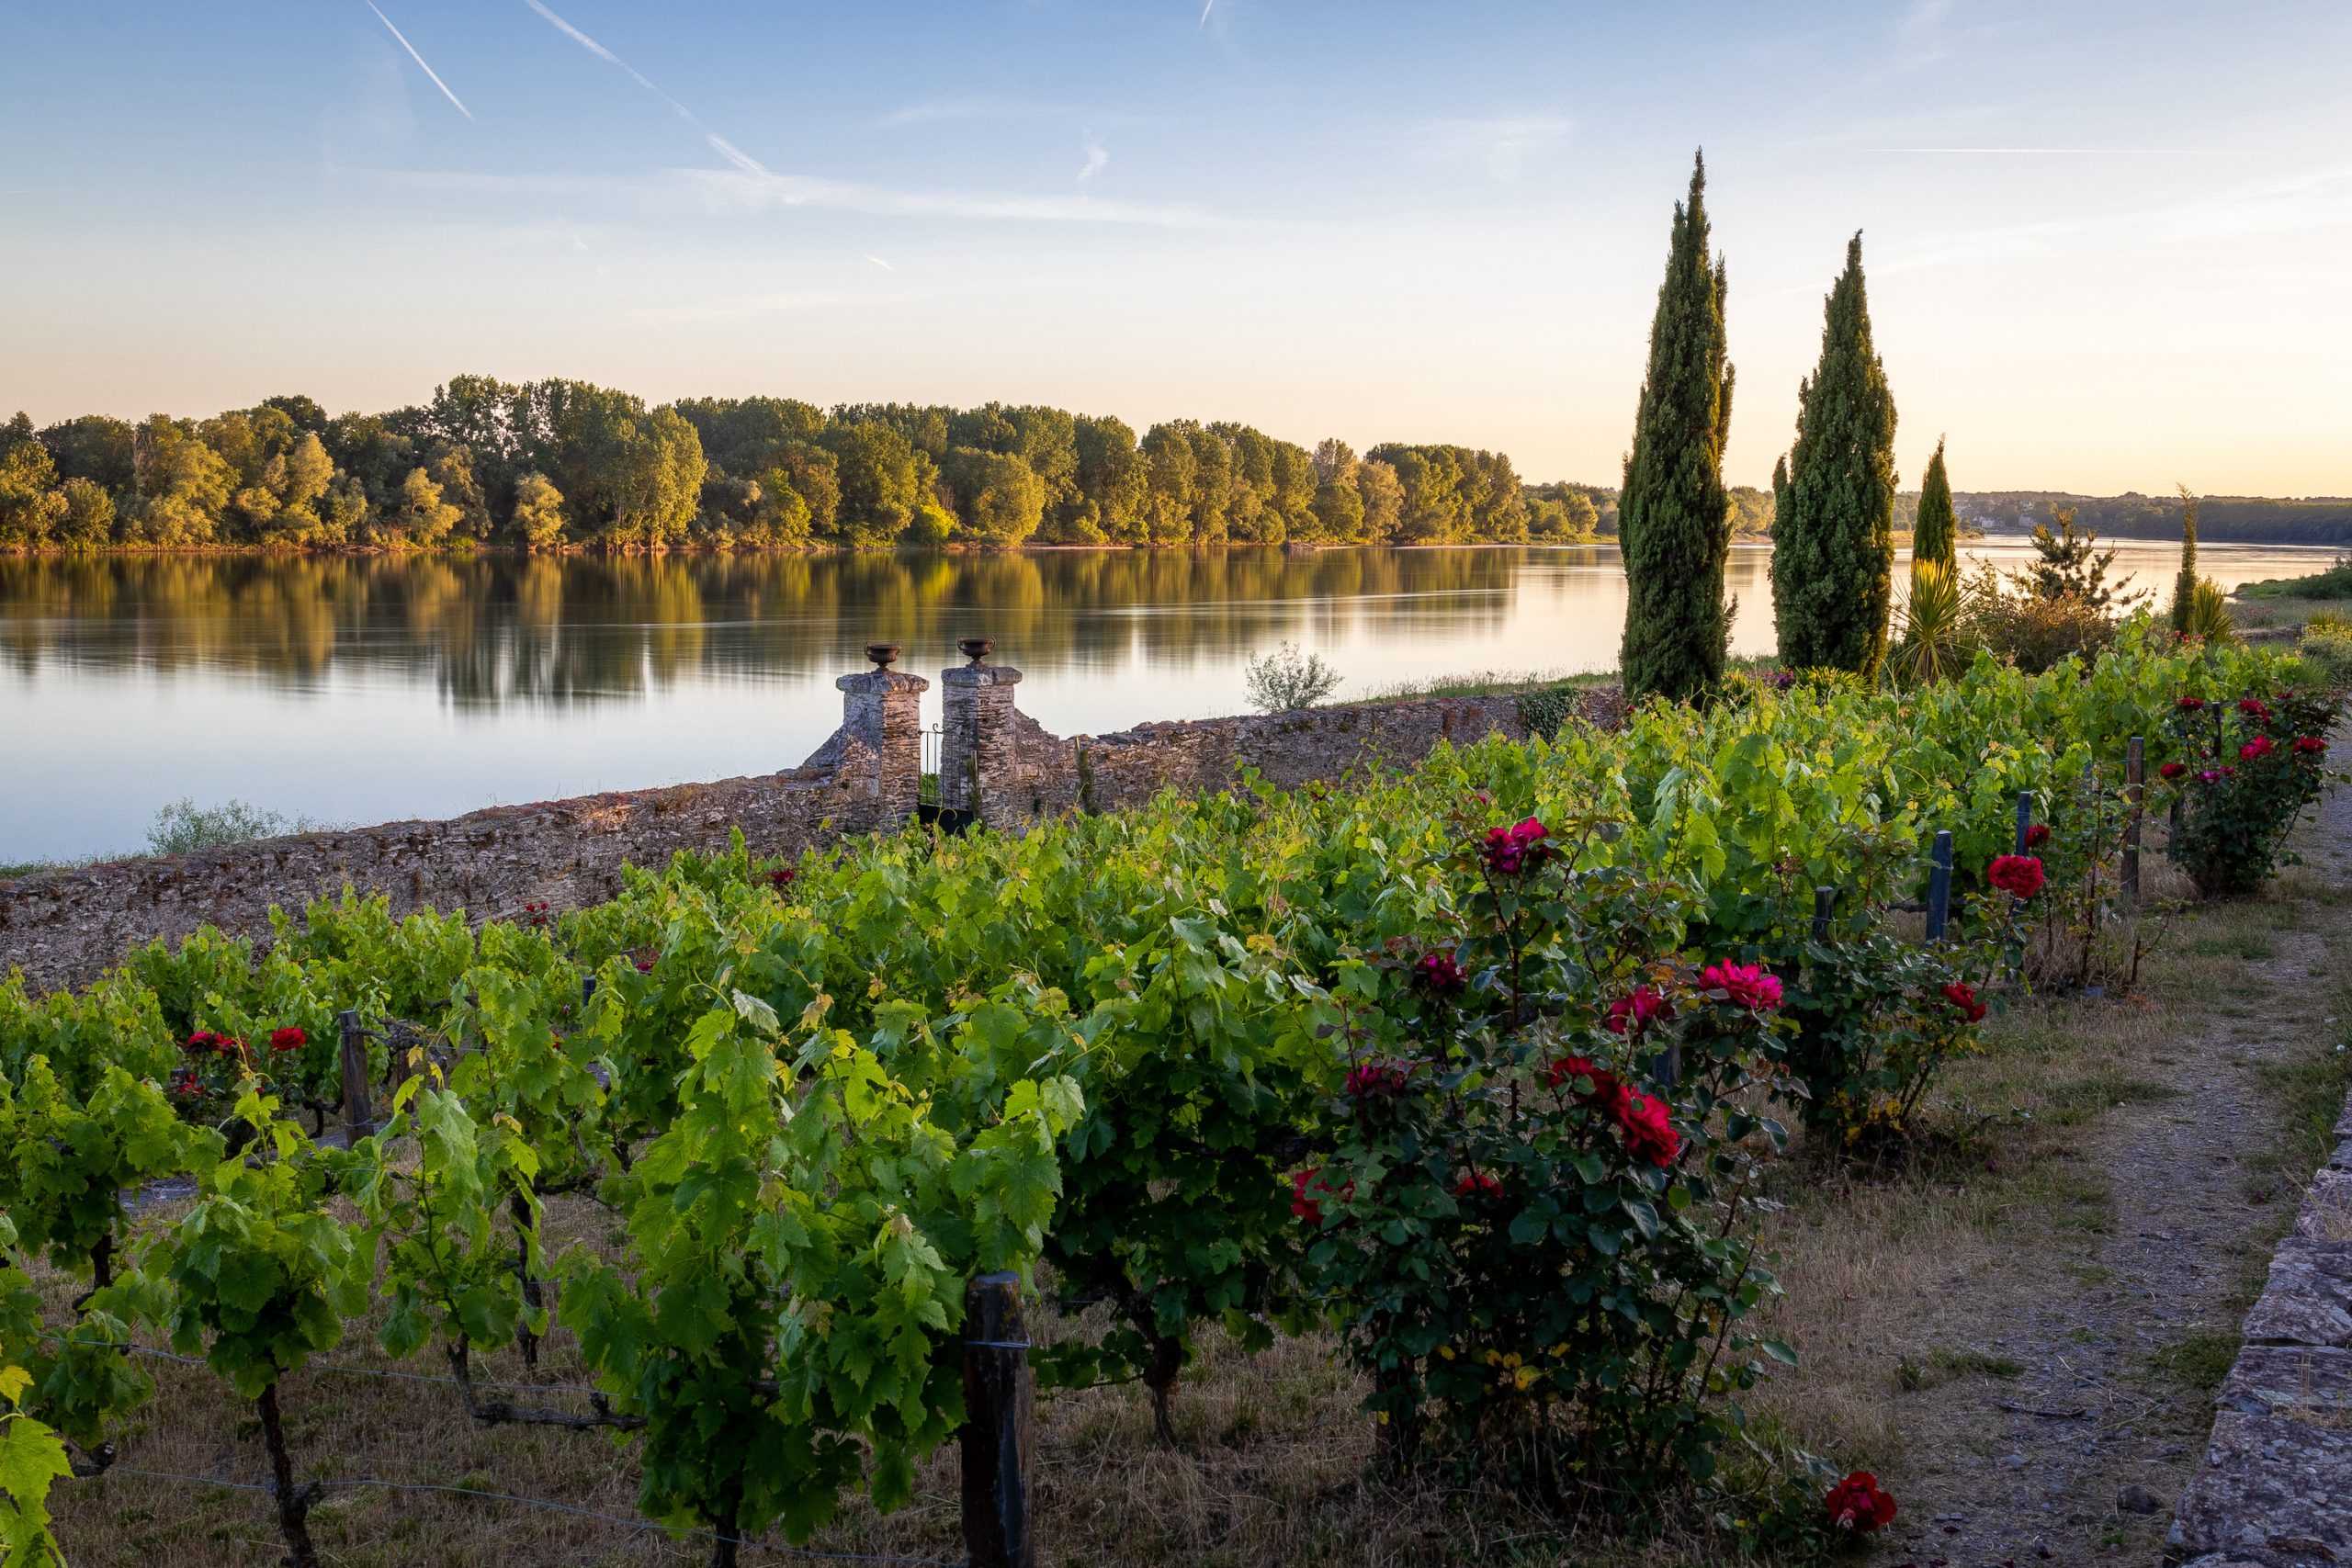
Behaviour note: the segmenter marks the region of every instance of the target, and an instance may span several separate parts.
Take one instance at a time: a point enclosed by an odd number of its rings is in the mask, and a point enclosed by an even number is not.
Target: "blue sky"
[[[1900,4],[1398,4],[1350,0],[957,0],[957,4],[567,0],[298,0],[206,6],[0,0],[0,400],[45,421],[81,412],[202,413],[300,389],[337,409],[412,402],[454,371],[587,377],[650,397],[777,391],[814,400],[1043,401],[1128,418],[1242,418],[1289,438],[1448,440],[1510,450],[1526,476],[1611,481],[1627,441],[1670,207],[1703,142],[1717,243],[1728,256],[1737,394],[1731,476],[1760,483],[1785,445],[1846,236],[1863,229],[1875,321],[1902,416],[1898,456],[1906,485],[1945,432],[1957,487],[2352,494],[2352,293],[2340,285],[2352,247],[2352,7],[2335,0],[2245,5],[1927,0]]]

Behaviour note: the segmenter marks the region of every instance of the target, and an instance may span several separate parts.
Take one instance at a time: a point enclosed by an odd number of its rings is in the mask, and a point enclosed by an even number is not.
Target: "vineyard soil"
[[[1986,1052],[1947,1080],[1949,1148],[1897,1175],[1825,1183],[1799,1150],[1785,1168],[1770,1236],[1789,1293],[1771,1326],[1800,1348],[1804,1365],[1766,1387],[1758,1407],[1765,1435],[1878,1468],[1905,1507],[1884,1562],[2154,1562],[2173,1497],[2202,1449],[2211,1386],[2229,1361],[2239,1318],[2316,1155],[2308,1126],[2330,1124],[2346,1079],[2331,1049],[2352,1006],[2338,976],[2352,955],[2352,794],[2335,793],[2301,837],[2307,862],[2256,897],[2175,919],[2129,999],[2027,999],[1988,1030]],[[1250,1359],[1212,1332],[1174,1402],[1181,1453],[1155,1444],[1148,1399],[1129,1387],[1046,1399],[1039,1464],[1041,1532],[1052,1564],[1551,1563],[1675,1565],[1724,1562],[1723,1544],[1569,1542],[1505,1494],[1397,1492],[1366,1480],[1373,1433],[1354,1408],[1363,1392],[1323,1338],[1293,1339]],[[282,1396],[300,1476],[454,1488],[458,1491],[331,1490],[311,1518],[327,1560],[354,1568],[424,1562],[486,1568],[702,1561],[707,1547],[635,1528],[630,1461],[598,1435],[534,1427],[476,1428],[433,1360],[391,1363],[355,1332],[322,1367],[288,1378]],[[124,1433],[122,1473],[62,1490],[61,1534],[77,1565],[267,1564],[279,1557],[263,1495],[128,1471],[253,1483],[265,1472],[254,1416],[200,1370],[151,1360],[160,1392]],[[914,1505],[887,1518],[858,1504],[815,1546],[959,1562],[953,1451],[922,1472]],[[583,1383],[568,1336],[557,1336],[534,1372],[510,1354],[485,1359],[479,1378]],[[616,1240],[608,1216],[584,1199],[553,1201],[551,1247]],[[558,1388],[521,1402],[585,1409],[583,1395]],[[2153,1515],[2118,1506],[2126,1484],[2160,1501]],[[614,1518],[527,1506],[487,1494],[552,1501]]]

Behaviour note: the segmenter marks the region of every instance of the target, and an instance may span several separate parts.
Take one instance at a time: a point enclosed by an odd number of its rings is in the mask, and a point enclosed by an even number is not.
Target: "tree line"
[[[1238,423],[1164,422],[1137,435],[1124,421],[1039,406],[816,405],[783,398],[691,399],[654,408],[626,392],[562,378],[519,384],[460,375],[424,403],[386,413],[329,415],[312,398],[288,395],[198,421],[157,414],[137,423],[89,414],[37,430],[22,412],[0,429],[0,547],[431,547],[468,544],[529,547],[881,547],[947,546],[1518,542],[1590,540],[1614,521],[1614,493],[1595,486],[1524,484],[1505,454],[1447,445],[1382,444],[1361,455],[1335,438],[1309,449]]]

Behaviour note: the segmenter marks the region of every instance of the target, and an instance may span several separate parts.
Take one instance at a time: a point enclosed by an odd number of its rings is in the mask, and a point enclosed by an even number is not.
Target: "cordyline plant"
[[[1374,1393],[1370,1397],[1393,1466],[1429,1457],[1492,1473],[1500,1464],[1557,1507],[1623,1506],[1680,1478],[1712,1474],[1714,1450],[1741,1423],[1729,1400],[1761,1375],[1760,1355],[1794,1359],[1739,1327],[1775,1287],[1752,1248],[1752,1137],[1781,1143],[1781,1128],[1735,1105],[1732,1096],[1770,1075],[1781,987],[1771,975],[1735,963],[1696,967],[1671,958],[1690,904],[1686,891],[1621,865],[1583,866],[1597,821],[1572,829],[1568,844],[1534,820],[1481,832],[1466,824],[1446,866],[1457,923],[1417,955],[1370,955],[1342,968],[1334,987],[1351,1067],[1331,1118],[1333,1150],[1291,1178],[1295,1217],[1313,1233],[1307,1263]]]
[[[2280,865],[2297,859],[2285,847],[2287,836],[2302,811],[2319,797],[2324,784],[2325,731],[2340,707],[2341,694],[2287,689],[2267,701],[2250,694],[2230,703],[2184,695],[2168,722],[2179,755],[2161,772],[2176,792],[2175,826],[2167,842],[2167,855],[2188,873],[2207,897],[2245,894],[2260,886]]]

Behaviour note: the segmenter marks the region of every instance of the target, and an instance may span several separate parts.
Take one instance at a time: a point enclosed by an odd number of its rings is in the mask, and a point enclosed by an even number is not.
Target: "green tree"
[[[1772,572],[1780,659],[1789,668],[1835,668],[1874,681],[1886,653],[1891,606],[1895,472],[1893,451],[1897,412],[1871,333],[1859,231],[1849,243],[1845,270],[1828,297],[1820,358],[1815,374],[1801,385],[1796,444],[1776,469]]]
[[[563,499],[556,486],[544,475],[535,471],[525,474],[516,481],[514,505],[512,521],[514,531],[526,546],[534,550],[556,548],[563,543],[565,522]]]
[[[1931,562],[1940,565],[1947,574],[1957,574],[1956,545],[1957,537],[1956,515],[1945,464],[1945,443],[1940,436],[1923,479],[1913,538],[1913,562]]]
[[[1193,494],[1198,462],[1193,446],[1185,431],[1175,424],[1152,425],[1142,440],[1140,454],[1145,465],[1145,487],[1138,510],[1139,536],[1136,541],[1165,545],[1188,542],[1193,536]]]
[[[383,514],[379,537],[412,547],[428,547],[443,543],[460,519],[460,509],[445,502],[441,487],[431,479],[425,468],[412,468],[401,486],[394,504]]]
[[[1075,498],[1055,519],[1055,535],[1058,542],[1091,543],[1113,540],[1134,542],[1139,538],[1139,515],[1146,490],[1147,465],[1132,428],[1114,416],[1080,417],[1075,421],[1073,434],[1075,459],[1073,484]]]
[[[1629,594],[1620,663],[1628,694],[1689,699],[1716,684],[1723,674],[1729,633],[1723,590],[1730,536],[1729,504],[1721,467],[1731,415],[1734,375],[1726,361],[1725,270],[1721,258],[1709,258],[1710,228],[1703,204],[1703,157],[1696,160],[1687,198],[1675,209],[1667,268],[1653,322],[1649,357],[1619,502],[1619,524]]]
[[[28,416],[20,411],[10,423],[0,426],[0,545],[23,547],[47,545],[67,513],[67,501],[55,486],[55,464],[48,448],[38,436]]]
[[[134,440],[136,487],[140,496],[130,520],[134,536],[140,543],[170,547],[198,546],[213,543],[230,494],[232,475],[226,461],[199,437],[195,423],[155,413],[139,426]]]
[[[1397,537],[1404,508],[1404,488],[1394,465],[1375,457],[1367,457],[1356,467],[1355,483],[1362,503],[1363,524],[1362,537],[1374,543],[1390,543]]]
[[[99,548],[112,542],[117,510],[112,495],[92,479],[77,477],[66,479],[59,491],[66,508],[55,529],[56,542],[74,548]]]
[[[951,492],[963,533],[983,543],[1000,547],[1021,546],[1035,533],[1044,516],[1046,484],[1020,456],[960,446],[948,451],[941,473]]]
[[[932,465],[902,433],[876,420],[843,423],[839,418],[822,437],[837,466],[839,502],[830,541],[859,548],[887,547],[894,544],[913,519],[916,506],[928,498]]]
[[[83,478],[96,482],[119,501],[133,494],[136,485],[133,429],[128,422],[101,415],[85,415],[43,429],[40,438],[52,455],[60,479]]]
[[[2177,634],[2187,632],[2190,626],[2196,604],[2198,580],[2197,553],[2199,500],[2183,484],[2178,487],[2184,504],[2182,525],[2180,562],[2168,615],[2170,628]]]

